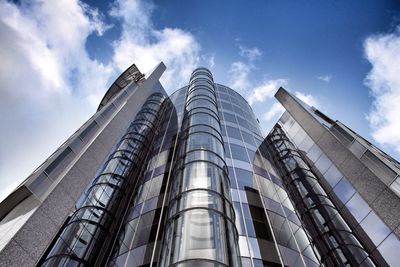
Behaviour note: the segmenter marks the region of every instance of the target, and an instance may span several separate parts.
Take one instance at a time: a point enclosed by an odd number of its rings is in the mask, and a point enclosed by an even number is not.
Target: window
[[[235,128],[230,126],[226,126],[227,131],[228,135],[230,138],[234,138],[240,140],[242,140],[241,135],[239,130]]]
[[[331,166],[324,175],[325,180],[333,187],[338,183],[343,176],[335,166],[335,165],[332,164]]]
[[[337,196],[342,202],[343,204],[345,203],[352,197],[355,192],[354,188],[353,187],[348,180],[344,177],[343,177],[339,183],[335,186],[334,191]]]
[[[350,199],[346,205],[346,206],[351,213],[357,221],[358,222],[359,222],[365,218],[365,217],[371,210],[367,203],[364,200],[358,193],[355,193],[351,199]]]
[[[238,145],[232,144],[230,144],[231,152],[232,154],[232,158],[235,159],[244,161],[249,162],[246,151],[247,150],[243,147]]]
[[[235,171],[238,184],[239,185],[239,189],[241,189],[243,190],[245,186],[250,187],[254,187],[253,182],[253,173],[249,171],[243,169],[237,168],[235,168]]]

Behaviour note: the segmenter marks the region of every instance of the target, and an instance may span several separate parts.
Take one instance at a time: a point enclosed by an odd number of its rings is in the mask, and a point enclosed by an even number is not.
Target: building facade
[[[211,72],[203,67],[194,70],[187,85],[168,96],[159,81],[165,67],[161,62],[151,73],[144,75],[133,65],[120,76],[109,89],[100,104],[97,112],[28,178],[0,204],[0,266],[200,266],[209,267],[245,266],[400,266],[394,254],[400,249],[399,234],[400,203],[399,196],[399,164],[339,122],[304,104],[282,88],[275,96],[287,110],[267,136],[262,133],[258,120],[246,100],[234,90],[215,82]]]

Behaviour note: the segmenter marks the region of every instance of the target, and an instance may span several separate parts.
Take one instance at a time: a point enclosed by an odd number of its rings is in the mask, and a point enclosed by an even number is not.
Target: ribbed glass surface
[[[42,266],[83,266],[104,265],[107,260],[109,251],[122,219],[127,203],[136,183],[138,178],[143,173],[143,166],[148,153],[153,144],[155,134],[162,120],[165,109],[165,97],[160,93],[155,93],[148,97],[142,108],[128,128],[103,166],[101,170],[85,193],[81,204],[64,225],[62,231],[53,245]]]
[[[289,139],[279,125],[276,125],[272,132],[268,135],[269,148],[274,154],[275,163],[279,168],[284,182],[290,193],[291,198],[294,202],[300,214],[302,220],[306,228],[309,232],[316,247],[321,255],[321,262],[328,266],[375,266],[371,261],[367,259],[368,255],[330,199],[325,191],[321,186],[317,178]]]
[[[168,213],[166,219],[164,236],[160,258],[160,266],[240,266],[237,244],[237,233],[234,223],[235,219],[229,189],[230,188],[227,170],[224,158],[224,149],[212,75],[207,69],[199,68],[192,73],[187,93],[179,142],[179,148],[175,167],[172,175]]]

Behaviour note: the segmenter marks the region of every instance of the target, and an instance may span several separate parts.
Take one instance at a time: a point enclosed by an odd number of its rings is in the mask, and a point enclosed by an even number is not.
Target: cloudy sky
[[[0,200],[19,184],[86,120],[94,113],[99,102],[108,87],[118,75],[133,62],[144,72],[151,70],[159,61],[164,61],[168,69],[161,80],[168,93],[187,83],[191,71],[198,66],[206,66],[212,70],[215,81],[230,86],[244,95],[253,107],[265,131],[269,130],[283,110],[272,97],[278,86],[283,86],[308,103],[319,108],[330,117],[341,121],[396,158],[400,158],[400,5],[394,1],[377,0],[349,1],[204,1],[130,1],[22,0],[18,1],[0,1]]]

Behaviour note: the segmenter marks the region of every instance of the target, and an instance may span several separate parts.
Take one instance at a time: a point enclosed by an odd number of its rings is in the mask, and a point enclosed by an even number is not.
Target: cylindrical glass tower
[[[192,73],[187,93],[177,161],[172,177],[169,206],[166,223],[160,261],[160,266],[240,266],[238,251],[238,237],[235,225],[235,218],[229,191],[230,186],[224,156],[224,150],[213,79],[212,75],[207,69],[199,68]]]

